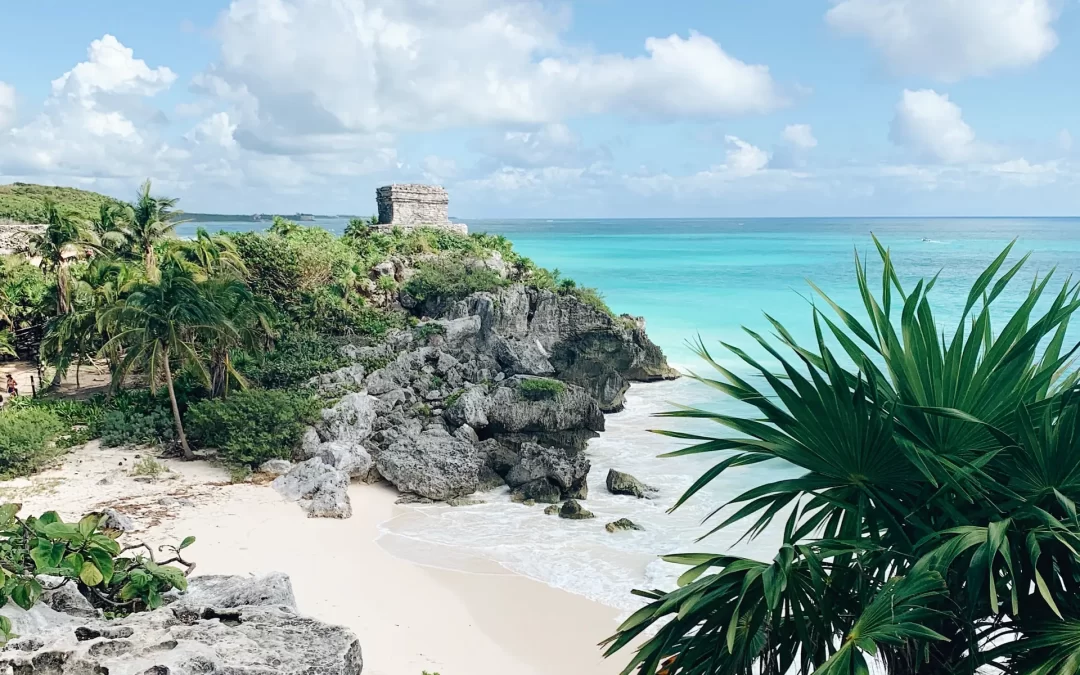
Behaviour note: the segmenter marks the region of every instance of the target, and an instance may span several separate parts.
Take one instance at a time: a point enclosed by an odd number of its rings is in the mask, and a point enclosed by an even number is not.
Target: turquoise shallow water
[[[721,340],[747,346],[751,339],[739,330],[743,324],[766,334],[770,328],[762,313],[767,310],[801,340],[812,338],[810,278],[842,305],[861,315],[853,262],[855,248],[870,256],[872,277],[879,283],[881,269],[870,232],[892,249],[894,261],[906,286],[942,271],[931,297],[941,329],[951,332],[972,281],[1009,241],[1018,237],[1014,257],[1032,250],[1027,270],[997,302],[995,316],[1006,316],[1037,270],[1043,274],[1056,267],[1061,280],[1080,271],[1080,219],[999,219],[796,219],[473,221],[470,230],[503,234],[540,265],[556,269],[584,285],[597,287],[616,312],[645,316],[649,333],[680,369],[701,367],[684,342],[699,335],[723,363],[741,368],[716,345]],[[775,537],[767,533],[754,542],[737,543],[741,530],[723,531],[697,544],[694,540],[708,529],[701,522],[715,507],[756,484],[797,474],[795,468],[776,461],[730,471],[672,515],[665,511],[694,479],[721,457],[656,458],[658,454],[680,447],[672,440],[647,432],[652,426],[719,433],[714,424],[693,428],[674,420],[659,421],[651,416],[676,402],[730,412],[736,405],[686,378],[673,382],[634,386],[627,398],[627,410],[607,417],[607,431],[589,444],[591,490],[586,506],[597,514],[596,520],[573,522],[543,515],[542,508],[512,504],[505,492],[486,495],[488,503],[471,507],[417,506],[384,526],[383,544],[394,553],[426,564],[449,565],[447,551],[493,560],[514,571],[628,611],[639,602],[628,593],[634,587],[671,587],[679,569],[656,560],[657,555],[688,550],[726,551],[768,560],[775,553]],[[656,500],[636,500],[608,495],[602,484],[609,467],[627,471],[661,490]],[[602,524],[625,516],[646,527],[644,532],[607,534]],[[340,232],[344,220],[315,223]]]

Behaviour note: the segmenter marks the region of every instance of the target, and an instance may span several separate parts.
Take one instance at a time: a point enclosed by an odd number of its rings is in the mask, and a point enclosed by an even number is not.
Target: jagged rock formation
[[[313,379],[309,385],[332,397],[351,389],[322,414],[322,420],[305,434],[295,460],[301,462],[273,483],[289,499],[300,500],[312,515],[348,517],[347,478],[371,481],[383,478],[417,500],[455,501],[477,491],[508,485],[518,501],[550,503],[587,498],[590,463],[584,452],[588,441],[604,429],[604,411],[618,410],[630,381],[675,377],[659,349],[648,340],[640,323],[616,318],[571,296],[513,285],[496,293],[476,293],[460,301],[426,306],[440,317],[410,330],[392,332],[379,344],[342,350],[355,364]],[[554,378],[562,382],[534,382]]]
[[[198,673],[243,673],[251,675],[359,675],[363,669],[362,650],[356,636],[343,627],[328,625],[297,613],[289,577],[275,574],[260,578],[207,576],[191,578],[188,593],[156,611],[138,613],[113,621],[89,619],[84,615],[60,612],[42,603],[25,612],[9,602],[0,612],[12,620],[14,632],[20,635],[0,652],[0,673],[17,673],[21,675],[194,675]]]
[[[657,489],[643,484],[637,479],[631,475],[626,473],[620,472],[614,469],[609,469],[606,479],[606,486],[609,492],[613,494],[634,496],[638,498],[651,498],[651,495],[657,492]]]
[[[406,228],[423,226],[445,229],[463,234],[467,234],[467,225],[450,222],[448,215],[448,194],[442,186],[418,184],[394,184],[377,188],[376,195],[379,218],[379,227],[401,227]]]

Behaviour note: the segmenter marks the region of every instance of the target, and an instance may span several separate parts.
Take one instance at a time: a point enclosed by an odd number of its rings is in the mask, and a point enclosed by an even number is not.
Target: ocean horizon
[[[995,304],[997,317],[1012,311],[1034,274],[1055,270],[1061,280],[1080,271],[1080,218],[930,218],[506,219],[469,222],[470,231],[505,235],[534,262],[600,291],[614,312],[645,317],[649,336],[663,348],[673,366],[682,371],[707,371],[686,342],[700,339],[719,362],[745,376],[751,373],[720,345],[724,342],[749,348],[751,340],[743,326],[767,335],[772,333],[765,312],[785,325],[798,340],[812,340],[811,307],[816,301],[808,279],[858,316],[863,313],[855,282],[855,251],[867,259],[872,283],[880,284],[881,266],[872,235],[889,248],[901,280],[908,286],[941,272],[930,298],[943,332],[950,333],[975,276],[1015,237],[1014,260],[1031,250],[1026,268]],[[753,485],[798,473],[778,460],[731,471],[674,513],[665,513],[691,482],[723,456],[659,459],[657,455],[681,447],[677,441],[648,432],[651,427],[720,433],[718,426],[654,419],[654,414],[681,404],[732,413],[739,405],[686,377],[673,382],[633,385],[624,411],[607,417],[607,430],[590,444],[589,508],[602,523],[626,516],[646,529],[642,532],[607,533],[602,529],[556,518],[510,502],[508,491],[486,495],[487,503],[470,507],[420,506],[384,525],[381,543],[394,554],[428,565],[454,567],[461,557],[491,560],[510,570],[623,610],[633,610],[641,601],[630,594],[632,588],[671,588],[680,569],[657,560],[660,554],[691,551],[728,551],[770,560],[778,539],[769,531],[754,541],[737,543],[744,531],[736,526],[696,543],[712,526],[702,521],[721,504]],[[624,471],[661,490],[654,500],[637,500],[609,495],[602,485],[609,467]],[[340,233],[346,219],[306,222]],[[260,230],[269,223],[250,223],[200,224]]]

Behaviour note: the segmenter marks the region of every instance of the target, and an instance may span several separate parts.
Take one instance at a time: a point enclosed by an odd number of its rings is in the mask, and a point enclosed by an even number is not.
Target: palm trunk
[[[69,312],[68,300],[67,265],[62,262],[57,268],[57,295],[58,293],[57,304],[58,314],[63,315]]]
[[[164,349],[164,367],[168,391],[175,424],[180,441],[184,459],[189,460],[195,459],[194,455],[187,441],[183,427],[174,389],[169,362],[169,354],[168,349]]]
[[[146,269],[146,275],[148,280],[155,282],[159,280],[160,276],[158,272],[155,252],[152,244],[145,246],[144,255],[144,262]]]

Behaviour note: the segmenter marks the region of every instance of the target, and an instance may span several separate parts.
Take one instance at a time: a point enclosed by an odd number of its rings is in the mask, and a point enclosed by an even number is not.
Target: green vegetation
[[[525,399],[535,401],[553,399],[565,393],[566,389],[566,385],[562,382],[558,380],[545,378],[529,378],[520,382],[517,389],[519,394]]]
[[[422,343],[429,341],[431,337],[444,335],[446,331],[445,326],[436,322],[428,322],[417,326],[412,330],[417,340]]]
[[[134,476],[155,479],[168,472],[168,468],[152,456],[147,455],[142,457],[132,468],[131,473]]]
[[[461,257],[452,256],[423,262],[418,265],[416,272],[404,285],[404,291],[419,301],[441,299],[460,299],[476,292],[495,291],[507,285],[507,281],[496,272],[483,266],[467,264]]]
[[[204,400],[189,407],[185,417],[194,443],[200,446],[218,448],[223,460],[230,464],[255,468],[270,459],[291,457],[299,442],[305,426],[314,422],[318,418],[319,403],[308,394],[274,390],[253,390],[236,392],[226,399]]]
[[[162,547],[169,557],[157,562],[150,547],[138,546],[132,550],[145,549],[146,554],[127,554],[116,540],[119,533],[101,529],[104,518],[101,514],[89,514],[76,523],[64,523],[56,512],[47,512],[38,517],[19,518],[17,514],[20,508],[19,504],[4,504],[0,509],[0,606],[10,601],[27,610],[34,606],[46,590],[38,576],[49,575],[62,578],[62,582],[49,590],[72,582],[97,606],[116,616],[161,607],[165,593],[173,589],[187,590],[187,573],[194,567],[184,559],[182,551],[194,543],[194,537],[187,537],[177,546]],[[0,615],[0,646],[12,637],[10,620]]]
[[[64,427],[58,416],[49,410],[30,407],[21,407],[0,414],[0,477],[6,478],[11,476],[34,471],[56,454],[55,448],[50,442]]]
[[[47,223],[46,210],[46,201],[50,200],[59,205],[61,209],[84,221],[91,220],[99,214],[101,205],[116,201],[102,194],[73,188],[45,186],[19,183],[8,185],[0,185],[0,219],[9,219],[26,223]]]
[[[427,341],[444,331],[440,323],[421,323],[397,302],[402,291],[419,300],[447,300],[520,282],[539,289],[576,294],[603,309],[598,296],[516,254],[506,238],[484,234],[462,235],[438,229],[388,230],[373,227],[375,220],[354,219],[342,237],[277,216],[266,233],[211,233],[200,229],[192,240],[176,239],[175,230],[181,216],[176,199],[160,196],[145,181],[130,204],[79,191],[16,184],[0,191],[9,203],[33,204],[33,220],[47,225],[28,245],[43,261],[40,269],[19,256],[6,256],[0,265],[0,354],[12,354],[15,331],[41,332],[40,356],[52,379],[44,398],[11,405],[0,418],[31,407],[24,415],[56,416],[58,424],[42,425],[37,435],[12,435],[5,473],[31,471],[52,453],[99,436],[105,445],[156,443],[174,445],[187,458],[193,457],[192,445],[219,447],[224,462],[254,467],[267,458],[288,455],[313,404],[299,392],[311,378],[349,364],[339,350],[347,343],[366,345],[392,329],[414,326],[418,340]],[[50,402],[48,390],[73,369],[76,388],[89,364],[112,375],[109,392],[80,403]],[[412,277],[401,285],[385,264],[413,269]],[[372,357],[362,364],[369,372],[386,365],[386,357]],[[17,415],[4,423],[23,428]],[[186,425],[195,425],[189,442]]]
[[[609,641],[608,654],[646,637],[625,672],[731,674],[802,672],[832,675],[868,673],[870,660],[892,674],[996,672],[1053,675],[1075,672],[1080,659],[1080,528],[1076,505],[1080,497],[1080,376],[1065,338],[1080,295],[1071,280],[1050,291],[1051,275],[1037,276],[1020,307],[991,326],[991,307],[1026,262],[1005,266],[1011,245],[977,278],[951,334],[944,334],[928,298],[937,278],[903,287],[887,252],[878,245],[883,268],[881,289],[873,290],[864,260],[856,271],[866,316],[858,318],[818,291],[836,315],[814,308],[815,342],[802,346],[774,319],[775,341],[747,332],[775,360],[772,368],[734,346],[727,348],[756,374],[752,380],[737,377],[699,345],[699,353],[722,377],[702,381],[755,409],[747,416],[688,409],[667,413],[666,417],[708,419],[730,429],[731,435],[713,438],[676,432],[660,432],[697,443],[671,456],[723,451],[722,459],[683,495],[676,508],[722,474],[776,458],[804,470],[801,476],[772,481],[736,496],[713,532],[744,522],[751,538],[773,525],[783,540],[773,560],[756,560],[723,553],[679,554],[665,560],[688,567],[676,590],[638,592],[651,602],[629,618]]]

